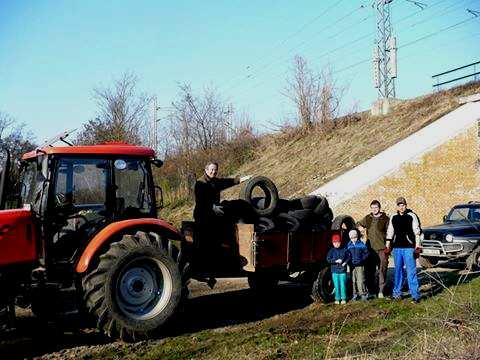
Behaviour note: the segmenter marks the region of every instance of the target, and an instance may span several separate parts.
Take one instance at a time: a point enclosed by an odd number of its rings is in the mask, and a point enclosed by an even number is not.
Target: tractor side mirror
[[[161,209],[164,207],[163,196],[163,191],[161,187],[157,185],[156,184],[155,189],[156,209]]]
[[[447,219],[447,215],[444,215],[443,218],[443,222],[445,223]]]
[[[159,168],[163,166],[163,161],[159,159],[155,159],[150,162],[156,167]]]

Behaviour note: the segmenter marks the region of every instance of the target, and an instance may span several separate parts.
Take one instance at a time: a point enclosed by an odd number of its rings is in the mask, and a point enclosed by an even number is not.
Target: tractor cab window
[[[52,219],[53,241],[51,251],[54,258],[61,258],[70,259],[82,240],[87,238],[94,232],[107,216],[107,193],[109,174],[109,161],[105,159],[60,158],[57,163],[54,192],[52,201],[54,218]]]
[[[54,207],[62,213],[68,215],[79,214],[85,217],[96,217],[105,213],[106,209],[106,197],[108,173],[108,161],[103,159],[89,159],[65,158],[59,160],[55,184],[54,203]]]
[[[114,177],[116,192],[116,212],[121,217],[129,218],[145,216],[151,214],[152,205],[151,190],[149,173],[145,161],[137,159],[114,159],[113,165],[114,171]]]

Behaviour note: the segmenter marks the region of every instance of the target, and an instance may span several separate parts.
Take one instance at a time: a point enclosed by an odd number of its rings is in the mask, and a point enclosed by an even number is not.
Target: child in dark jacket
[[[352,300],[357,300],[359,295],[362,300],[367,300],[367,294],[365,282],[365,274],[364,265],[369,255],[368,249],[364,243],[358,238],[358,231],[355,229],[349,232],[350,241],[347,246],[348,251],[350,252],[351,258],[350,262],[351,270],[353,292],[353,296]]]
[[[349,251],[345,248],[341,248],[341,239],[339,236],[338,238],[334,237],[332,241],[334,247],[330,249],[327,255],[327,261],[331,266],[332,279],[334,284],[335,294],[335,304],[346,304],[346,288],[347,278],[346,273],[347,265],[350,260],[350,255]]]

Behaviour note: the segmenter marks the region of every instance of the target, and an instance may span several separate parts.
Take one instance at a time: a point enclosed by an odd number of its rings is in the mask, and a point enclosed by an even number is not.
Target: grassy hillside
[[[378,300],[337,305],[312,304],[303,309],[292,311],[256,322],[193,332],[161,340],[121,345],[115,344],[97,349],[83,349],[81,358],[96,359],[258,359],[332,359],[393,359],[480,359],[480,300],[478,296],[480,289],[480,279],[472,275],[468,276],[453,272],[422,273],[424,297],[435,292],[435,296],[427,298],[419,304],[414,304],[407,300]],[[272,294],[270,301],[274,302],[282,293]],[[188,319],[180,325],[188,327]],[[261,308],[261,301],[257,301],[257,308]],[[235,312],[235,308],[230,308],[229,312]]]
[[[305,194],[370,158],[458,107],[457,97],[480,92],[480,82],[475,82],[445,91],[427,95],[402,102],[387,116],[372,117],[368,111],[337,121],[334,129],[326,133],[314,131],[306,135],[294,131],[262,137],[259,145],[254,149],[254,160],[243,164],[237,172],[239,174],[257,174],[269,177],[276,183],[281,196],[288,197]],[[190,202],[163,211],[162,216],[177,223],[183,219],[191,218],[192,210]],[[238,192],[238,187],[224,194],[228,197],[235,197]]]

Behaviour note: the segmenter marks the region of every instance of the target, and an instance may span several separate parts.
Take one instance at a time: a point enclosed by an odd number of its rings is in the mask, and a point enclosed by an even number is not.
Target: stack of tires
[[[255,216],[249,215],[254,218],[244,222],[253,222],[255,225],[255,231],[261,233],[273,231],[287,231],[291,232],[302,231],[324,231],[331,228],[333,217],[333,213],[329,206],[327,199],[322,196],[308,196],[292,199],[280,199],[275,184],[268,178],[262,176],[258,176],[249,180],[241,190],[239,198],[244,202],[250,205]],[[253,196],[258,187],[266,195],[262,197]]]

